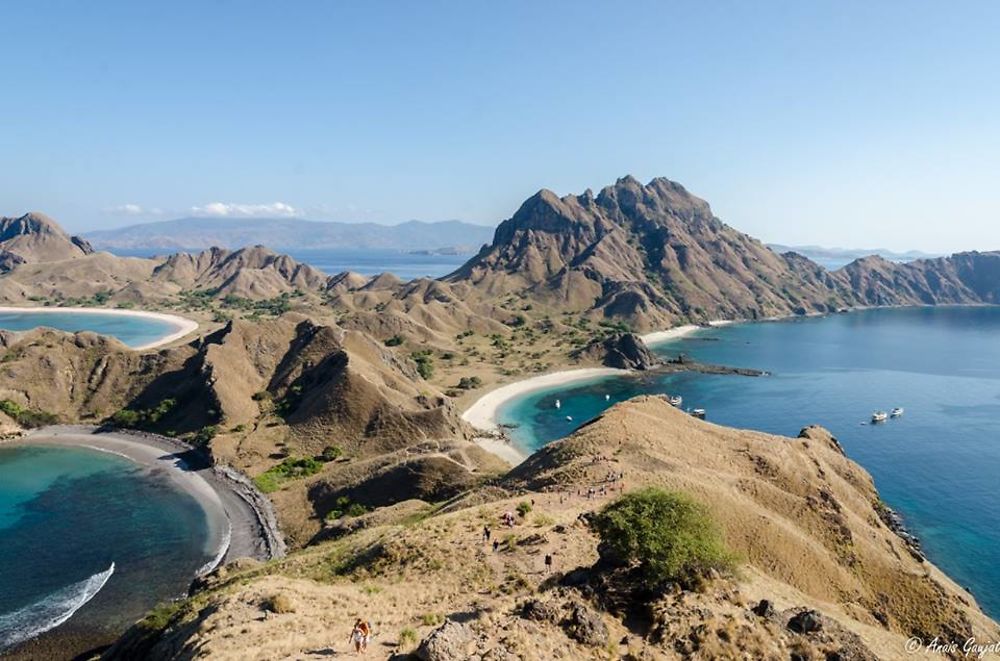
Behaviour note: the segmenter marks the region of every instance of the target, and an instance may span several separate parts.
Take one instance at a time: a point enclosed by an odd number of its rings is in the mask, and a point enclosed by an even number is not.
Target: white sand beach
[[[485,431],[498,431],[497,412],[500,406],[509,399],[534,391],[567,384],[596,377],[618,374],[629,374],[628,370],[609,368],[583,368],[556,372],[526,379],[502,386],[484,395],[462,414],[462,418],[476,428]]]
[[[662,331],[651,332],[640,337],[649,346],[680,338],[690,334],[704,327],[692,324],[688,324]],[[708,322],[708,326],[713,327],[724,326],[738,322],[729,320],[715,320]]]
[[[171,333],[153,342],[131,348],[136,351],[142,351],[158,347],[180,339],[197,330],[199,324],[193,320],[171,314],[157,312],[108,308],[64,307],[30,307],[0,306],[0,313],[57,313],[92,314],[136,317],[160,320],[168,323],[176,329]]]

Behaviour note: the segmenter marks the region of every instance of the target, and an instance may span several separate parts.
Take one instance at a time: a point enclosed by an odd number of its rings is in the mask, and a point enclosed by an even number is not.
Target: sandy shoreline
[[[511,399],[531,392],[603,376],[629,374],[627,369],[603,368],[584,368],[560,371],[533,377],[501,386],[487,393],[481,397],[462,413],[462,418],[476,429],[489,433],[489,436],[476,438],[475,442],[484,449],[498,456],[512,465],[517,465],[526,459],[526,455],[512,444],[497,437],[500,430],[497,418],[499,407]]]
[[[136,351],[142,351],[158,347],[180,339],[193,332],[199,327],[198,323],[190,319],[171,314],[158,312],[109,308],[65,307],[30,307],[0,306],[0,313],[67,313],[92,314],[120,316],[154,319],[169,323],[175,330],[171,333],[153,342],[129,348]]]
[[[630,374],[628,370],[601,367],[564,370],[528,378],[501,386],[483,395],[462,413],[462,418],[477,430],[489,432],[489,436],[476,438],[475,443],[514,466],[525,460],[527,456],[515,446],[497,436],[500,431],[497,415],[500,407],[509,400],[531,392],[558,386],[563,386],[597,377]],[[704,326],[690,324],[646,334],[640,337],[648,346],[683,337],[703,328]],[[723,326],[738,322],[725,320],[708,321],[710,327]]]
[[[640,337],[644,343],[650,346],[660,343],[681,338],[705,327],[700,325],[688,324],[661,331],[657,331],[645,334]],[[728,320],[715,320],[708,322],[708,327],[719,327],[728,325],[739,322]]]

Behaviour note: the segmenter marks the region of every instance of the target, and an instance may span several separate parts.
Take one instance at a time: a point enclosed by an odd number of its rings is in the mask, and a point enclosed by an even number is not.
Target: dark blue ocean
[[[872,474],[883,499],[903,515],[908,527],[919,536],[930,559],[961,584],[971,589],[986,612],[1000,617],[1000,359],[1000,307],[943,307],[871,310],[830,316],[707,329],[654,348],[664,354],[686,353],[701,361],[768,370],[772,375],[758,378],[693,374],[604,378],[567,388],[530,393],[501,408],[500,421],[519,425],[511,434],[528,451],[563,436],[610,405],[641,393],[681,394],[685,407],[705,408],[711,422],[793,436],[804,426],[817,423],[833,431],[849,455]],[[882,425],[867,424],[873,410],[905,407],[905,415]],[[553,407],[556,397],[563,403],[559,411]]]
[[[214,557],[207,521],[199,504],[189,495],[177,490],[168,478],[117,455],[87,449],[45,445],[0,447],[0,548],[3,554],[0,575],[0,658],[5,649],[61,624],[60,630],[118,633],[157,603],[183,595],[196,572]]]

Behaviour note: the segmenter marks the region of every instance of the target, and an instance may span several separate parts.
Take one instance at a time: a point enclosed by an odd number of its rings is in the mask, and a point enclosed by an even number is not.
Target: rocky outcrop
[[[599,362],[605,366],[621,369],[644,370],[650,369],[660,364],[660,359],[655,356],[638,336],[632,333],[616,333],[605,338],[594,340],[582,349],[575,351],[572,355],[576,358]]]

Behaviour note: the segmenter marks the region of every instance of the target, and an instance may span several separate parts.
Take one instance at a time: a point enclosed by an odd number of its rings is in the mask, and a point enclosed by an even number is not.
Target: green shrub
[[[458,388],[466,390],[479,388],[482,384],[482,379],[478,376],[472,376],[470,377],[462,377],[458,384]]]
[[[397,335],[391,337],[384,341],[385,346],[392,347],[399,346],[403,344],[404,340],[401,336]]]
[[[157,423],[170,411],[176,406],[176,399],[168,398],[159,402],[156,406],[149,409],[122,409],[111,416],[111,422],[116,426],[124,428],[135,428],[139,429],[151,427]]]
[[[424,350],[411,353],[411,357],[416,363],[418,372],[423,379],[428,380],[432,378],[434,370],[432,354],[430,350]]]
[[[332,462],[343,456],[343,450],[337,446],[326,446],[323,450],[319,457],[320,460],[324,462]]]
[[[4,399],[0,401],[0,410],[16,421],[21,426],[27,428],[37,428],[58,423],[58,416],[49,412],[33,409],[26,409],[12,400]]]
[[[521,517],[525,517],[529,513],[532,511],[533,507],[531,503],[527,501],[521,501],[516,507],[516,511]]]
[[[192,443],[195,445],[206,445],[218,434],[218,425],[208,425],[196,432],[192,438]]]
[[[262,492],[268,493],[278,490],[287,481],[311,476],[319,472],[323,466],[322,462],[312,458],[300,458],[288,457],[280,463],[254,478],[254,482]]]
[[[593,525],[602,541],[599,551],[604,559],[637,566],[647,587],[654,588],[668,582],[675,582],[689,588],[702,584],[712,570],[728,574],[735,567],[735,556],[726,549],[717,525],[704,506],[683,494],[650,487],[627,494],[604,508],[593,520]]]

